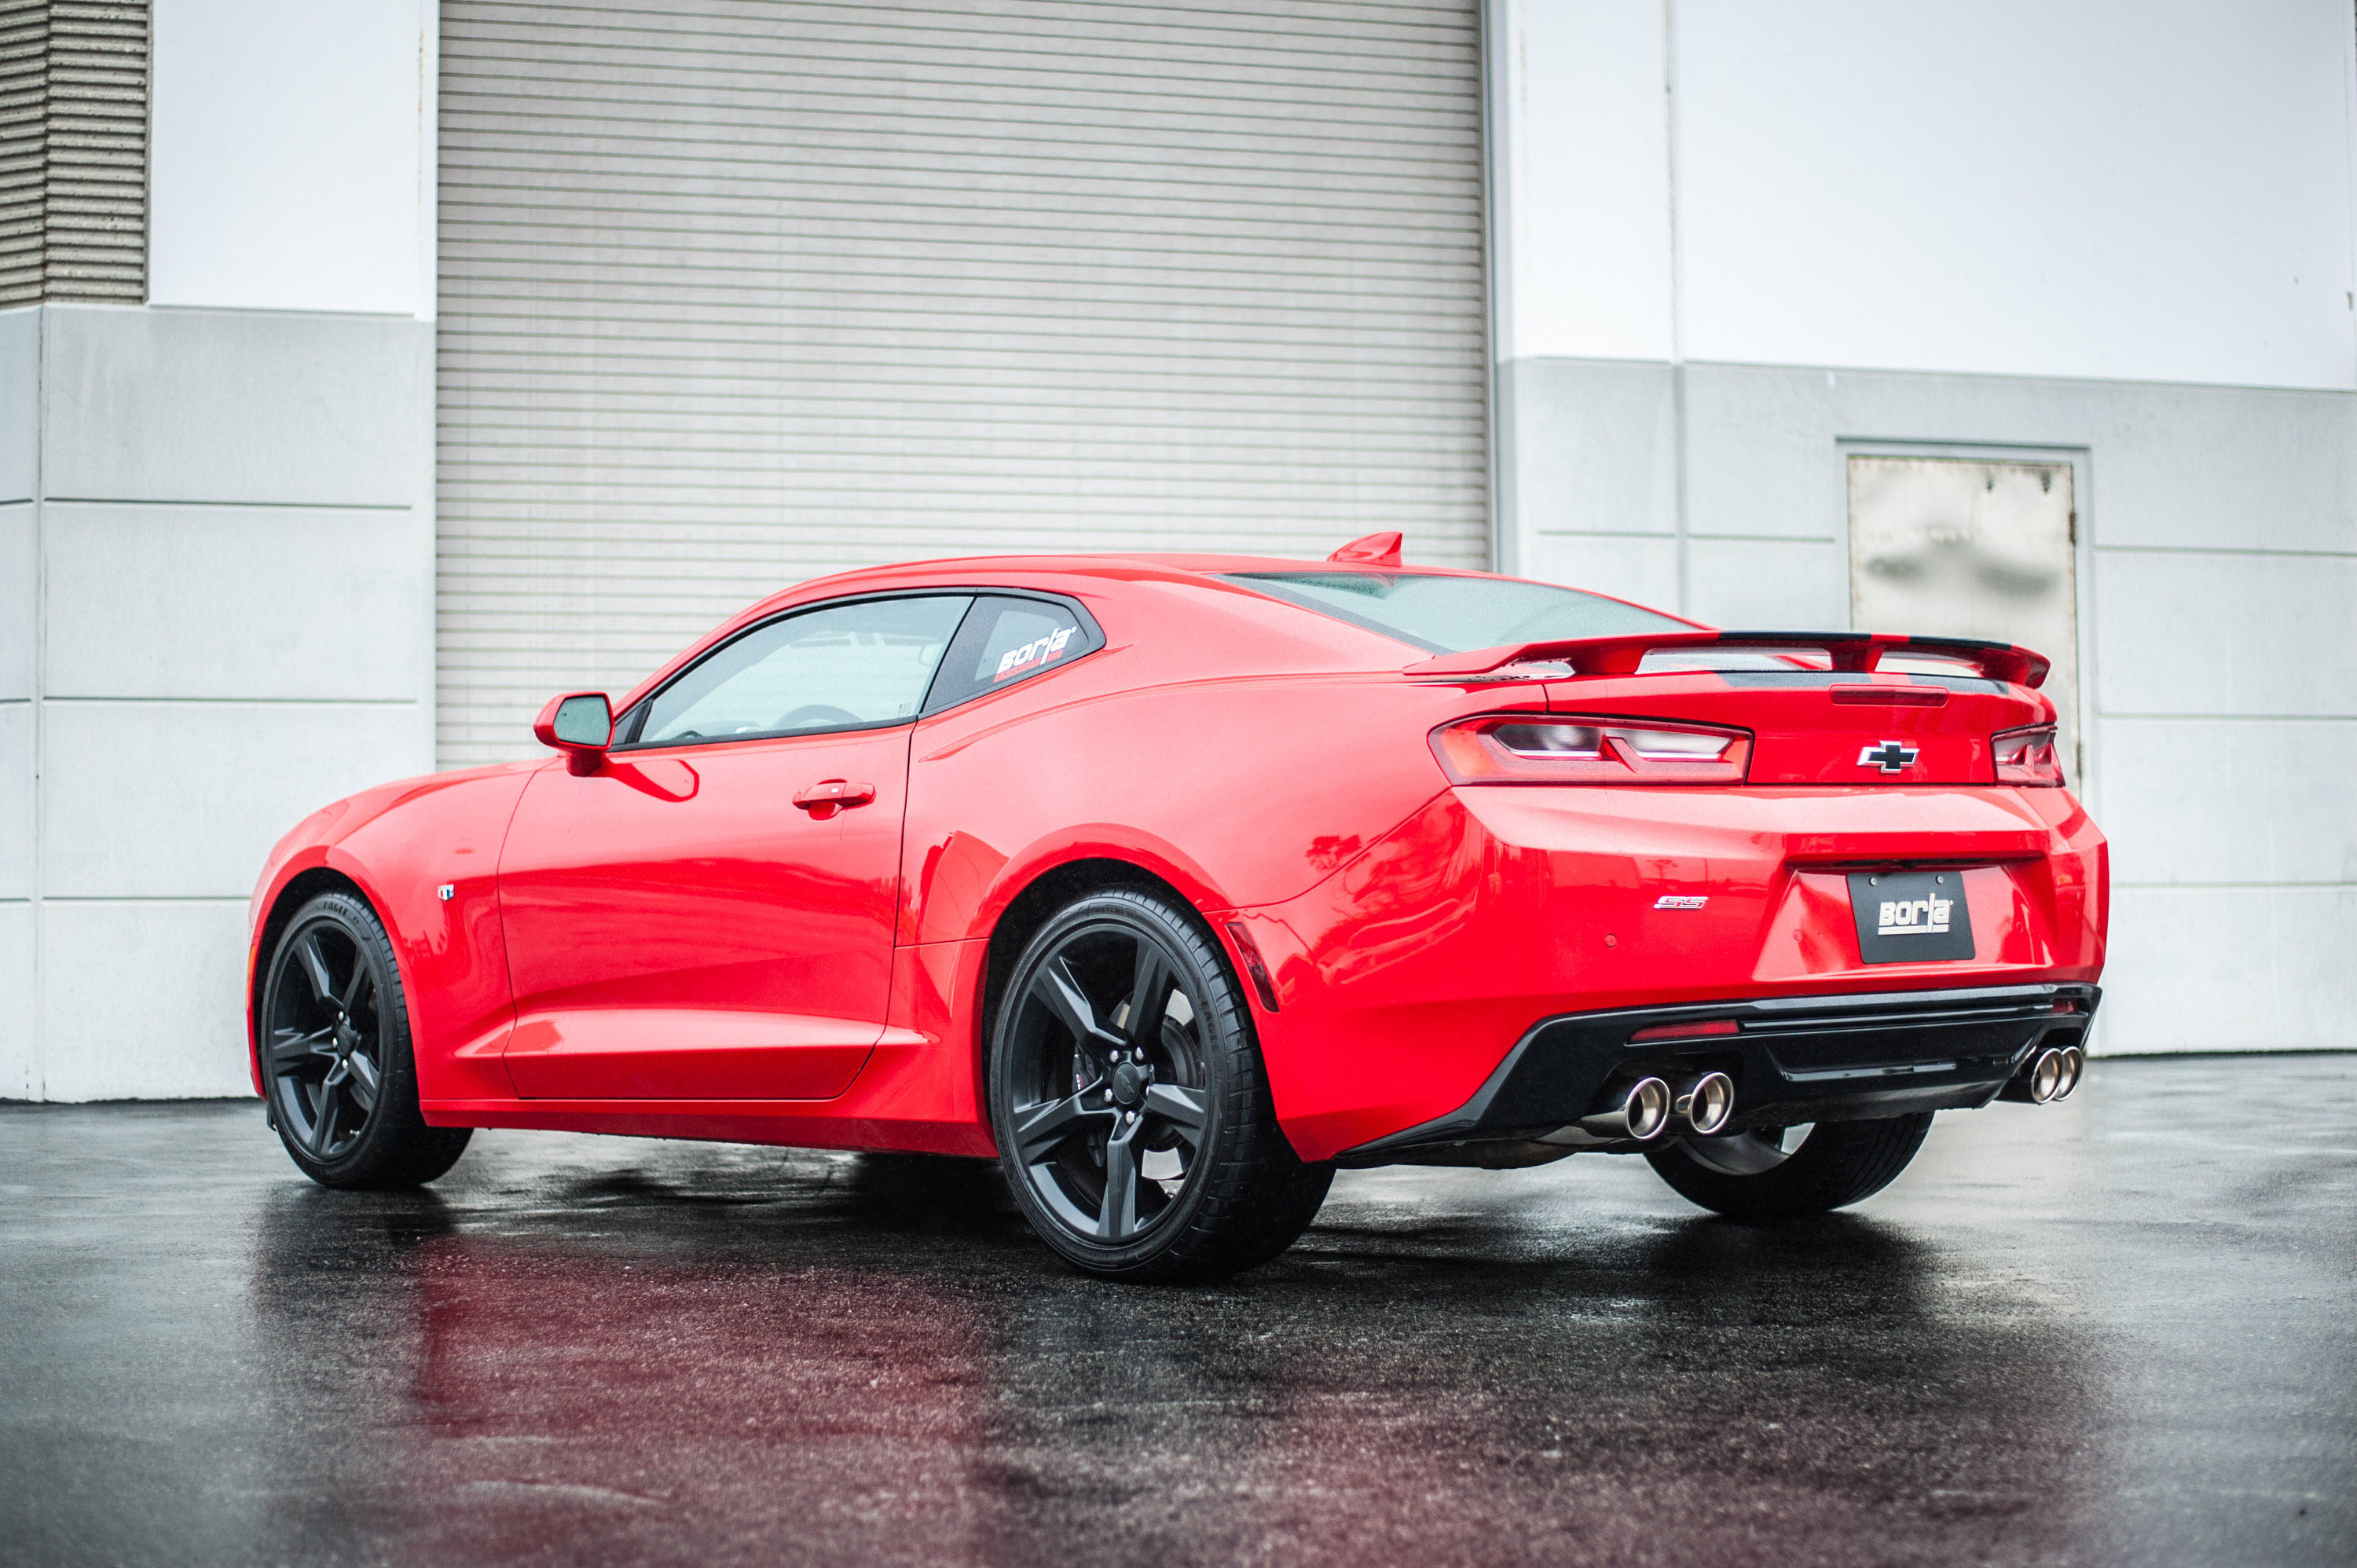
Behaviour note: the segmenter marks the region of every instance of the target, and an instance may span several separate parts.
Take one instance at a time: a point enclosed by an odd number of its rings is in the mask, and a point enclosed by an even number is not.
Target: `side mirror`
[[[543,744],[566,753],[568,770],[579,776],[597,771],[611,743],[613,724],[609,700],[604,693],[577,693],[553,697],[533,723],[533,735]]]

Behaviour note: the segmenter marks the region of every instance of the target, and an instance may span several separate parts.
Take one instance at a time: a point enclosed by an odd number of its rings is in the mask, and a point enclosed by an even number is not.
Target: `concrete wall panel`
[[[2097,687],[2100,710],[2110,714],[2351,715],[2357,703],[2357,558],[2116,551],[2103,553],[2094,586],[2101,646]]]
[[[30,898],[34,889],[34,847],[33,705],[26,703],[0,703],[0,900]]]
[[[1667,360],[1674,338],[1663,0],[1493,0],[1492,70],[1501,77],[1492,135],[1501,154],[1493,188],[1499,210],[1501,357],[1542,353]]]
[[[433,0],[376,0],[364,5],[320,5],[312,0],[156,0],[149,299],[159,305],[433,314],[434,283],[430,241],[433,216],[432,144],[437,49]]]
[[[1821,537],[1839,525],[1845,505],[1838,442],[1964,443],[2100,451],[2104,504],[2091,512],[2095,542],[2107,545],[2357,552],[2357,413],[2344,394],[1706,364],[1686,367],[1690,461],[1689,519],[1695,532]],[[1518,368],[1514,382],[1534,409],[1560,410],[1590,422],[1609,422],[1591,405],[1610,393],[1587,365],[1553,362]],[[1548,434],[1541,428],[1521,437],[1543,451]]]
[[[27,700],[32,695],[38,578],[36,534],[37,507],[31,503],[0,504],[0,703]]]
[[[247,897],[271,846],[301,818],[329,801],[370,785],[430,770],[430,741],[416,706],[405,704],[59,703],[48,705],[42,841],[44,896],[53,898]]]
[[[35,495],[38,468],[40,312],[37,307],[0,311],[0,503],[27,499]]]
[[[2101,747],[2104,774],[2103,825],[2113,841],[2116,885],[2253,884],[2357,884],[2357,719],[2303,722],[2114,718],[2104,721]]]
[[[421,422],[432,408],[433,328],[414,320],[254,312],[188,312],[48,306],[44,365],[47,391],[42,476],[46,496],[59,499],[412,506],[425,503],[429,482]]]
[[[2357,887],[2124,889],[2115,898],[2111,950],[2099,1043],[2105,1052],[2138,1052],[2357,1047],[2357,968],[2348,959],[2357,949]]]
[[[1500,407],[1501,495],[1506,513],[1520,519],[1523,542],[1533,535],[1555,532],[1670,535],[1675,529],[1675,446],[1671,372],[1667,365],[1619,362],[1524,361],[1501,366]]]
[[[2347,304],[2352,245],[2352,17],[2340,0],[2200,1],[2158,6],[2107,0],[2059,8],[2031,0],[1929,0],[1899,7],[1860,0],[1802,0],[1778,6],[1710,0],[1493,0],[1501,355],[1655,358],[2339,389],[2357,386],[2357,317]]]
[[[0,1088],[58,1099],[245,1093],[238,1007],[244,902],[268,848],[299,818],[331,798],[432,767],[433,622],[432,326],[404,318],[48,306],[38,312],[39,445],[31,502],[0,506],[0,689],[29,700],[0,706],[0,888],[39,893],[38,902],[0,908]],[[37,712],[44,750],[29,799],[18,780]],[[26,329],[0,325],[0,353]]]
[[[433,525],[414,511],[48,504],[46,510],[48,593],[46,683],[50,697],[186,697],[414,701],[431,682]]]
[[[1684,352],[1690,359],[2346,389],[2357,384],[2357,322],[2347,303],[2352,250],[2351,12],[2340,0],[2050,5],[2039,0],[1798,0],[1769,7],[1738,0],[1681,0],[1676,7],[1677,232]]]
[[[38,1051],[35,1036],[36,976],[33,905],[27,902],[0,901],[0,1099],[41,1099]]]
[[[1710,624],[1736,629],[1820,629],[1846,628],[1849,615],[1840,546],[1829,542],[1696,539],[1689,542],[1689,578],[1693,616]]]
[[[1542,580],[1565,584],[1658,607],[1669,607],[1676,598],[1676,565],[1674,542],[1666,537],[1628,538],[1564,533],[1540,535],[1534,542],[1527,575]]]
[[[1846,507],[1846,479],[1829,434],[1846,430],[1839,377],[1834,373],[1689,364],[1685,370],[1688,424],[1687,526],[1695,533],[1822,540],[1841,537]]]
[[[43,905],[42,1048],[43,1096],[53,1101],[251,1096],[242,1018],[245,906],[242,901],[81,902],[50,900]]]
[[[2105,545],[2357,553],[2357,404],[2343,395],[2208,388],[2132,387],[2105,389],[2088,437],[2104,448],[2104,499],[2096,519],[2095,542]],[[2044,389],[2040,402],[2061,404],[2075,388]]]

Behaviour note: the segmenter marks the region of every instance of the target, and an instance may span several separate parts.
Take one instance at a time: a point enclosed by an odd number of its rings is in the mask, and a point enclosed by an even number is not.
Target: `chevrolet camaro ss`
[[[1728,1216],[1766,1220],[1857,1202],[1899,1174],[1939,1111],[2060,1099],[2077,1082],[2104,951],[2106,843],[2062,779],[2043,658],[2008,644],[1878,634],[1723,631],[1596,594],[1480,573],[1402,567],[1396,536],[1372,536],[1322,562],[1179,555],[969,559],[863,570],[801,585],[737,615],[628,693],[557,696],[534,726],[554,756],[382,785],[317,811],[273,851],[252,901],[249,1033],[256,1090],[294,1162],[328,1187],[414,1185],[447,1171],[476,1127],[524,1127],[996,1158],[1028,1219],[1072,1264],[1105,1275],[1160,1279],[1243,1269],[1281,1252],[1310,1223],[1338,1167],[1414,1163],[1516,1167],[1586,1152],[1640,1154],[1682,1196]]]

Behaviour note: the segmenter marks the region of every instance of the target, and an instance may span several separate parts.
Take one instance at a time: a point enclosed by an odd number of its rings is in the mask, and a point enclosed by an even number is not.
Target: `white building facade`
[[[1357,532],[1403,527],[1415,560],[1499,567],[1619,593],[1727,626],[1826,628],[1931,612],[2058,646],[2076,780],[2115,840],[2115,943],[2101,1047],[2112,1051],[2357,1047],[2357,27],[2340,0],[2044,5],[1641,0],[935,6],[696,0],[584,3],[13,0],[0,140],[0,1097],[74,1100],[242,1093],[243,902],[268,844],[317,803],[383,778],[530,753],[529,715],[555,689],[626,685],[707,624],[791,580],[868,562],[1004,549],[1241,548],[1319,553]]]

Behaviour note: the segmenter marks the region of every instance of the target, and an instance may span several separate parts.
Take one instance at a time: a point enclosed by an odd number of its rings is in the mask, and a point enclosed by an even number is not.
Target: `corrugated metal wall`
[[[623,687],[725,613],[790,582],[856,564],[1009,549],[1234,549],[1317,553],[1372,528],[1404,527],[1414,559],[1479,565],[1488,557],[1479,31],[1474,3],[1091,4],[1048,0],[778,5],[740,0],[524,5],[449,0],[443,8],[440,114],[439,756],[447,767],[530,752],[529,715],[564,687]]]
[[[149,9],[146,0],[0,0],[0,306],[52,299],[139,304],[145,298]]]

